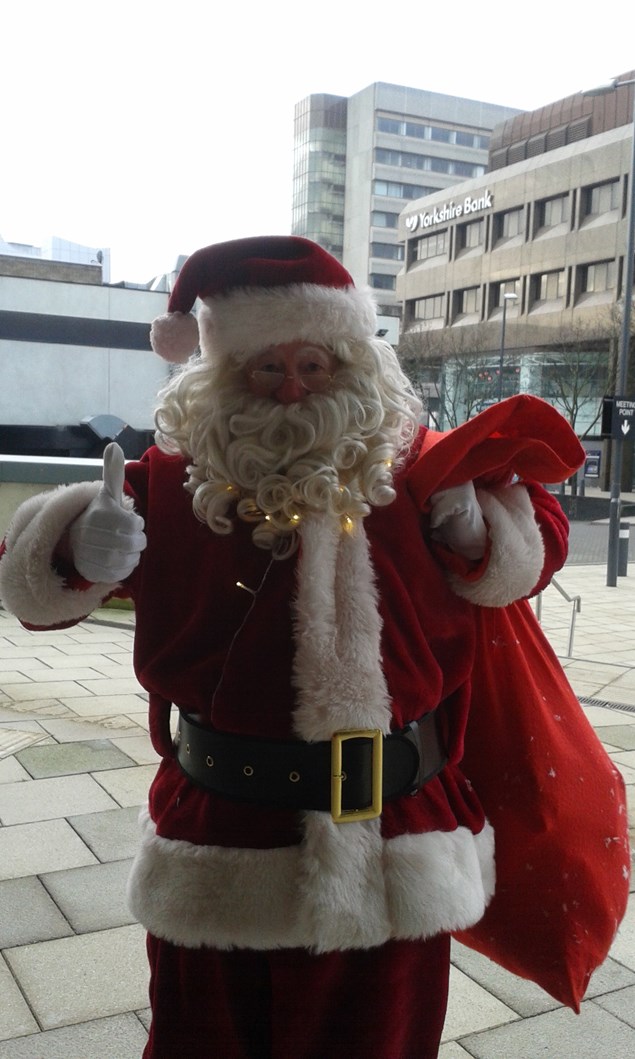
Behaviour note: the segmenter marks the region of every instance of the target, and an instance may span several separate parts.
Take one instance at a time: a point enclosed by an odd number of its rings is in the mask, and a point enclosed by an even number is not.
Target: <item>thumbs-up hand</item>
[[[104,451],[103,482],[100,491],[84,511],[70,526],[69,539],[74,565],[81,576],[92,582],[114,583],[124,580],[134,570],[147,543],[142,518],[124,504],[124,488],[125,466],[123,451],[117,443],[110,443]]]

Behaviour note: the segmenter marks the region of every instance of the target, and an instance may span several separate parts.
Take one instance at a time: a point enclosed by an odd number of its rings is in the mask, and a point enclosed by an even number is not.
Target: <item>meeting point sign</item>
[[[451,201],[438,208],[434,207],[427,211],[412,214],[405,218],[406,228],[412,233],[422,229],[429,229],[440,224],[464,217],[471,217],[491,208],[493,204],[493,196],[488,190],[477,196],[467,196],[460,202]]]

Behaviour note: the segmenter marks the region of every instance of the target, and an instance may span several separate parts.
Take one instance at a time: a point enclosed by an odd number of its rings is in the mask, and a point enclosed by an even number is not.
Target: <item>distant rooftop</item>
[[[27,244],[12,242],[7,242],[0,234],[0,256],[11,256],[74,264],[93,265],[101,265],[103,283],[108,284],[110,280],[110,249],[89,247],[66,240],[56,236],[51,237],[43,246],[39,247]]]

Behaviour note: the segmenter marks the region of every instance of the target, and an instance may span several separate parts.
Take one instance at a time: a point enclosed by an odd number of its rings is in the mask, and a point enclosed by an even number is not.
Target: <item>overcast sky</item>
[[[534,0],[530,5],[496,0],[432,4],[421,0],[320,0],[315,4],[278,0],[211,3],[204,0],[109,0],[99,5],[83,0],[19,0],[3,7],[0,49],[1,124],[0,129],[0,233],[6,240],[39,245],[52,235],[111,250],[112,279],[144,282],[173,267],[176,257],[216,241],[253,234],[289,232],[294,104],[310,93],[323,92],[348,96],[378,80],[530,110],[607,80],[635,67],[635,8],[631,0],[613,0],[605,16],[551,0]]]

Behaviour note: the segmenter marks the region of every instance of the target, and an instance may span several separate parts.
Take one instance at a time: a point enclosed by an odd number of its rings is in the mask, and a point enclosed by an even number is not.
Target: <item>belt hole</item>
[[[190,744],[188,743],[185,748],[186,752],[186,754],[190,755]]]
[[[254,770],[252,766],[248,765],[247,765],[243,767],[243,772],[246,777],[250,777],[254,775]]]
[[[292,771],[289,775],[289,780],[293,783],[297,783],[300,779],[300,773],[296,771]]]
[[[206,758],[206,765],[210,768],[214,766],[214,758],[208,755]]]

